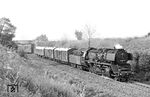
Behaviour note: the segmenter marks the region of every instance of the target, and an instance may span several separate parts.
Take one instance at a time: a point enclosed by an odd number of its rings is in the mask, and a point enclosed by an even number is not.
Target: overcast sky
[[[12,23],[13,24],[17,27],[15,40],[16,39],[24,39],[22,40],[34,39],[38,36],[42,34],[46,34],[48,36],[49,40],[56,40],[66,38],[71,39],[75,39],[75,37],[74,33],[76,29],[79,30],[83,30],[86,24],[91,25],[91,27],[95,29],[94,37],[106,38],[115,37],[127,37],[142,36],[150,32],[150,0],[1,0],[0,3],[0,17],[5,17],[10,19]]]

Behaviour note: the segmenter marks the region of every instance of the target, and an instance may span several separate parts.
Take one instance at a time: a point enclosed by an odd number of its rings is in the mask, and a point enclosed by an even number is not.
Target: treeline
[[[0,18],[0,44],[2,44],[4,46],[11,48],[15,48],[16,50],[17,46],[16,43],[12,40],[15,36],[16,27],[14,26],[8,18],[2,17],[4,18]]]

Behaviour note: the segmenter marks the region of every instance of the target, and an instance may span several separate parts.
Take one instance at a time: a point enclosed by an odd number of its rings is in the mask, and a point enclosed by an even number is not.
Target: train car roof
[[[63,51],[67,51],[71,49],[72,48],[56,48],[55,50]]]
[[[69,54],[79,55],[82,55],[83,54],[80,50],[76,49],[72,50],[73,51]]]
[[[46,47],[43,47],[37,46],[36,49],[44,49]]]
[[[52,50],[56,48],[57,47],[45,47],[45,49],[52,49]]]

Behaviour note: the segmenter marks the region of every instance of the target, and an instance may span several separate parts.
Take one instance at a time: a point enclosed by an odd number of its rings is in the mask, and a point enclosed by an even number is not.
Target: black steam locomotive
[[[58,62],[67,64],[73,67],[83,70],[89,71],[96,74],[101,75],[107,76],[116,80],[123,81],[128,81],[132,73],[131,70],[131,65],[127,63],[127,61],[132,60],[132,54],[129,53],[123,49],[119,49],[99,48],[101,49],[94,48],[84,49],[68,48],[64,48],[46,47],[39,47],[31,45],[24,45],[22,46],[27,46],[26,48],[26,52],[29,53],[33,53],[43,57],[46,57],[53,60]]]
[[[132,60],[132,56],[129,52],[128,54],[124,49],[115,49],[103,48],[99,49],[93,48],[91,48],[86,51],[85,50],[82,56],[82,68],[86,70],[90,70],[88,71],[101,75],[109,76],[107,77],[113,78],[120,81],[127,81],[129,78],[132,72],[131,71],[131,65],[127,63],[127,61]]]

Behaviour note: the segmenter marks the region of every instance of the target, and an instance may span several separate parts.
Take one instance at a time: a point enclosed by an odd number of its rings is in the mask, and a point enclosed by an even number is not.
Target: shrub
[[[150,70],[150,55],[149,55],[146,53],[142,54],[141,53],[139,60],[139,65],[141,70],[146,72]]]
[[[134,76],[134,80],[139,81],[144,81],[149,80],[150,74],[149,75],[150,67],[150,55],[147,54],[149,53],[143,52],[145,53],[134,52],[133,54],[133,58],[132,67],[134,72],[135,72]]]
[[[26,77],[22,78],[19,80],[20,86],[25,88],[30,94],[31,95],[32,94],[33,95],[37,93],[35,92],[37,92],[39,88],[38,85],[34,84],[31,78],[24,78]]]
[[[39,90],[42,96],[40,97],[75,97],[75,93],[74,95],[70,90],[64,89],[60,86],[54,85],[44,86],[46,85],[40,85],[40,86]]]
[[[26,53],[25,54],[24,50],[20,50],[19,52],[18,50],[18,54],[22,57],[27,58]]]
[[[150,81],[150,72],[146,72],[144,79],[146,81]]]

